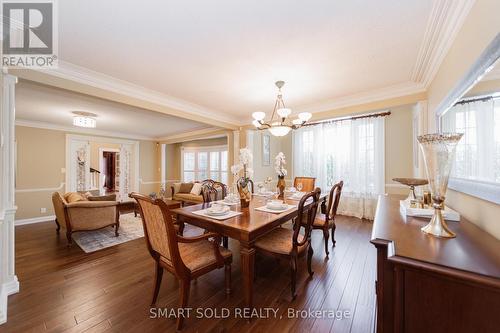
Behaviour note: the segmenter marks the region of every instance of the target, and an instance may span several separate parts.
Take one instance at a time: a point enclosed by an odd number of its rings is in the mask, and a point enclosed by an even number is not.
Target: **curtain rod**
[[[492,96],[485,96],[487,97],[483,97],[477,98],[467,99],[456,102],[454,106],[457,105],[467,104],[470,103],[484,101],[488,101],[494,99],[494,97]]]
[[[304,124],[303,127],[306,126],[311,126],[318,125],[323,123],[327,123],[343,121],[348,120],[356,120],[366,118],[378,117],[382,117],[391,115],[391,111],[388,111],[384,112],[374,113],[368,114],[364,114],[362,115],[345,117],[333,118],[325,120],[309,123]]]

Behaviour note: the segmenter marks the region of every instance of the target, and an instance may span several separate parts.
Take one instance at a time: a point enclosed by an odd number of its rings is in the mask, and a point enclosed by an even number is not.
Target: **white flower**
[[[284,167],[285,163],[286,165],[286,160],[285,156],[283,152],[279,152],[275,158],[275,170],[278,175],[279,176],[283,177],[287,175],[287,171]]]
[[[235,176],[239,174],[239,173],[243,168],[244,167],[240,164],[236,164],[236,165],[231,166],[231,173]]]
[[[248,167],[250,166],[251,167],[253,160],[253,156],[251,150],[247,148],[241,148],[240,151],[239,160],[240,164],[245,165]]]

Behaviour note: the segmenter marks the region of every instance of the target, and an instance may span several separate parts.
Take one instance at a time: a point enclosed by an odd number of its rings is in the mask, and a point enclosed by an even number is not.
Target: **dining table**
[[[175,209],[170,212],[177,215],[177,221],[180,225],[182,230],[185,223],[196,226],[232,239],[239,241],[240,245],[242,284],[244,295],[245,304],[247,308],[253,309],[253,288],[255,257],[256,250],[254,245],[256,240],[274,229],[298,216],[298,205],[301,198],[291,195],[285,197],[284,202],[289,205],[294,206],[283,212],[278,213],[272,212],[265,212],[257,209],[265,206],[269,198],[253,194],[248,207],[244,208],[239,204],[229,206],[231,211],[240,212],[241,214],[222,220],[217,219],[195,213],[210,207],[211,203],[198,204]],[[321,193],[320,198],[321,212],[326,211],[326,201],[327,193]],[[312,204],[311,200],[304,205]]]

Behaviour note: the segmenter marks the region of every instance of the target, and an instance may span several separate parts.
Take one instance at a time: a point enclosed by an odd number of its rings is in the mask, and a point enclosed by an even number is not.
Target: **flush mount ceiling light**
[[[96,119],[97,115],[93,113],[88,112],[76,111],[72,111],[73,116],[73,125],[75,126],[89,128],[95,128],[96,126]]]
[[[253,124],[257,129],[262,130],[268,129],[271,134],[275,136],[285,136],[293,129],[297,129],[303,126],[312,116],[310,112],[303,112],[298,114],[298,118],[291,121],[287,120],[291,113],[291,109],[285,107],[282,96],[281,89],[285,83],[284,81],[278,81],[274,83],[278,88],[278,93],[271,118],[268,123],[264,120],[267,115],[263,112],[255,112],[251,115],[254,119]],[[275,121],[275,115],[277,116]]]

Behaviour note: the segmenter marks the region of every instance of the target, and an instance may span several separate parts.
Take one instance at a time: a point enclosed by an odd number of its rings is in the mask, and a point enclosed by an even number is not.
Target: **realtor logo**
[[[6,67],[53,68],[57,66],[57,61],[56,48],[57,42],[56,30],[55,0],[50,0],[25,2],[27,1],[5,0],[2,3],[2,66]]]

